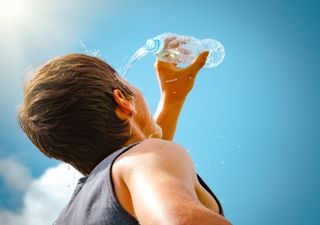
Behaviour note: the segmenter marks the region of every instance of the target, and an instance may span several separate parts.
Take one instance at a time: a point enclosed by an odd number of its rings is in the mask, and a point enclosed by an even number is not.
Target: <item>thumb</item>
[[[205,52],[201,52],[199,55],[190,66],[187,67],[186,70],[191,73],[195,75],[197,74],[199,70],[203,67],[206,62],[206,60],[208,56],[209,52],[207,51],[203,51]]]

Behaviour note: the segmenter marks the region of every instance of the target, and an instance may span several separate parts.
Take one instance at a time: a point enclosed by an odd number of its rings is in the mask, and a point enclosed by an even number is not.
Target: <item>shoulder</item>
[[[203,207],[199,201],[195,188],[197,179],[194,167],[191,158],[181,145],[174,142],[157,139],[148,139],[132,147],[129,151],[125,152],[119,162],[121,174],[119,176],[123,184],[127,189],[130,202],[133,213],[141,224],[169,224],[169,221],[178,221],[189,216],[180,209],[187,206],[195,210]]]
[[[192,160],[190,156],[183,146],[175,142],[159,139],[154,138],[150,138],[145,140],[138,144],[132,147],[132,148],[121,155],[118,158],[114,163],[115,171],[117,171],[117,176],[124,180],[130,180],[130,177],[133,177],[132,174],[140,174],[147,175],[144,173],[157,172],[168,172],[173,173],[175,172],[179,174],[184,173],[188,176],[193,177],[193,180],[196,180],[196,175],[194,165]]]
[[[190,158],[189,154],[187,152],[182,145],[179,144],[173,141],[171,141],[160,139],[154,138],[150,138],[143,141],[139,144],[135,146],[137,151],[142,154],[155,154],[161,156],[176,156],[186,158]]]
[[[146,160],[154,162],[161,162],[165,161],[169,163],[176,161],[183,161],[189,164],[193,164],[190,156],[183,146],[175,142],[161,139],[153,138],[149,138],[134,146],[128,151],[124,153],[119,157],[118,161],[119,165],[124,165],[132,167],[142,167],[145,165],[139,163],[146,161]]]

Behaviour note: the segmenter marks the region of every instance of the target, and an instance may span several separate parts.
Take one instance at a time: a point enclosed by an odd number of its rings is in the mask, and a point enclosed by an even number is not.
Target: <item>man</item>
[[[98,58],[80,54],[72,54],[52,59],[35,72],[26,84],[24,92],[25,98],[19,110],[19,121],[22,128],[33,143],[46,155],[71,164],[86,177],[80,179],[71,199],[56,221],[57,225],[107,224],[178,225],[231,225],[223,216],[222,207],[216,197],[197,174],[190,157],[181,145],[172,142],[179,114],[186,98],[193,86],[196,75],[205,63],[208,52],[202,52],[190,67],[180,69],[175,64],[156,61],[155,68],[160,86],[161,98],[154,120],[151,116],[141,92],[122,78],[105,62]]]

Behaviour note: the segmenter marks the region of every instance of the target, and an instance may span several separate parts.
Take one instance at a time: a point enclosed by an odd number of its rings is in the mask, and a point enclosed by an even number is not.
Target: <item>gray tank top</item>
[[[69,202],[60,214],[54,224],[59,225],[139,225],[139,222],[123,208],[117,199],[114,189],[111,173],[111,167],[116,158],[129,149],[140,142],[136,142],[136,143],[126,146],[114,152],[96,166],[89,176],[80,178],[72,196]],[[216,200],[220,208],[220,213],[223,217],[223,210],[219,201],[210,189],[198,175],[199,182]]]

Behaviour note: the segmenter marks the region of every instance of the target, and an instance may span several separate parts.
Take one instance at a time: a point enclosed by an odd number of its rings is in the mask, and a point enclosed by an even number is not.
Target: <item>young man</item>
[[[101,59],[81,54],[72,54],[52,59],[39,69],[26,84],[24,92],[25,98],[19,112],[19,121],[22,128],[33,143],[46,155],[71,164],[85,176],[79,182],[70,201],[55,222],[58,225],[106,224],[111,225],[133,224],[152,225],[231,225],[224,217],[222,208],[217,198],[197,174],[191,159],[182,146],[172,141],[180,111],[188,94],[192,89],[196,75],[204,64],[208,53],[204,52],[187,68],[179,68],[174,64],[157,61],[155,67],[160,86],[161,98],[154,120],[151,116],[141,92],[118,75],[114,69]]]

